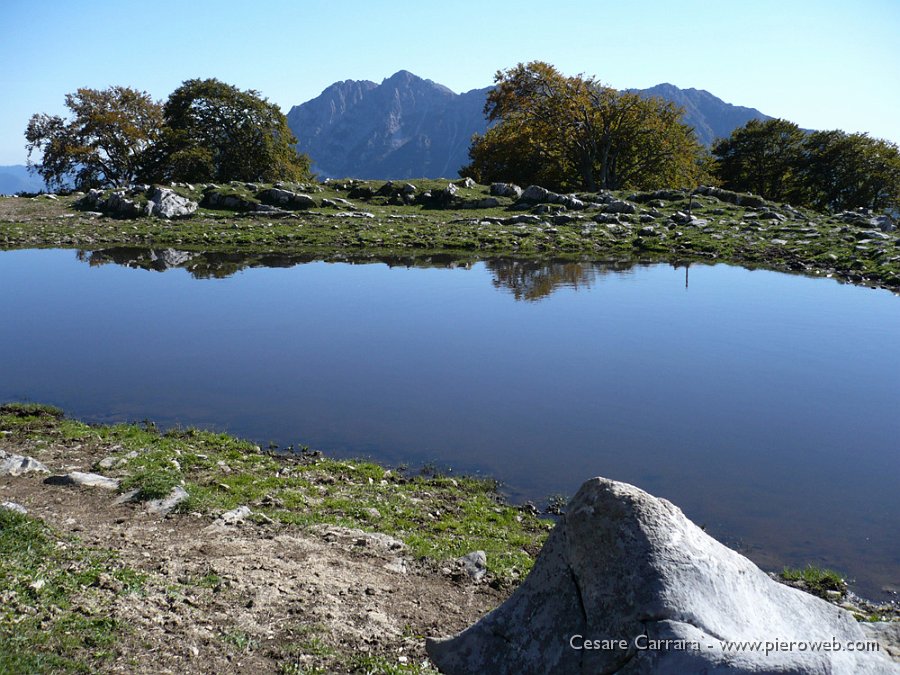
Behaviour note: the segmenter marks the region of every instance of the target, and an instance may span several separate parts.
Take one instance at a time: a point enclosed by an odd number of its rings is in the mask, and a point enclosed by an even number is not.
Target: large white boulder
[[[856,651],[869,639],[849,613],[815,597],[775,582],[747,559],[708,536],[671,503],[623,483],[596,477],[583,485],[542,550],[530,575],[505,603],[454,638],[428,639],[427,653],[442,672],[450,674],[641,673],[894,673],[899,668],[880,652]]]

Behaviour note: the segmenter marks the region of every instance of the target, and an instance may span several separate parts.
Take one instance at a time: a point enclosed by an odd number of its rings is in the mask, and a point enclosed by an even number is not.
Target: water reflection
[[[296,256],[229,254],[171,250],[114,249],[72,256],[71,250],[0,251],[0,395],[0,400],[43,400],[93,422],[151,418],[162,426],[201,426],[284,447],[297,442],[340,456],[366,456],[388,464],[438,464],[499,477],[513,497],[540,501],[549,494],[572,494],[586,477],[600,475],[625,481],[673,501],[713,535],[735,542],[770,569],[811,563],[853,575],[862,594],[884,598],[900,585],[900,512],[897,393],[900,352],[885,348],[900,337],[899,301],[888,293],[813,279],[719,265],[691,265],[690,292],[685,292],[685,270],[668,265],[465,259],[458,257],[403,258],[315,262]],[[189,273],[140,273],[128,267]]]
[[[320,260],[322,256],[271,253],[255,254],[126,247],[116,247],[93,251],[78,250],[77,259],[92,266],[115,264],[132,268],[163,272],[170,269],[184,269],[193,277],[199,279],[223,279],[250,268],[287,268]],[[484,261],[485,268],[493,275],[493,286],[512,295],[516,300],[532,302],[543,300],[561,288],[588,289],[595,285],[600,278],[611,273],[621,274],[630,271],[638,264],[633,261],[587,262],[496,259]],[[333,258],[327,261],[354,264],[382,263],[390,267],[455,269],[472,267],[475,261],[446,255],[434,255],[426,257]]]

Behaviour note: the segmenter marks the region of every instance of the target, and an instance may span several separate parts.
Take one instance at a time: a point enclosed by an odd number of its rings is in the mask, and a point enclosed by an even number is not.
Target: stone
[[[634,214],[637,210],[636,206],[632,203],[621,200],[614,200],[606,205],[604,211],[606,213],[629,214]]]
[[[22,515],[27,515],[28,512],[26,508],[19,504],[14,502],[9,501],[5,501],[0,504],[0,508],[16,512]]]
[[[287,190],[275,188],[271,188],[257,193],[257,198],[264,203],[274,206],[280,206],[297,209],[302,209],[315,207],[316,203],[314,199],[308,195]]]
[[[529,203],[537,203],[552,202],[551,196],[555,196],[557,195],[542,187],[534,185],[531,185],[522,192],[519,198],[519,201]]]
[[[783,215],[774,211],[768,210],[759,213],[757,217],[761,220],[776,220],[782,222],[788,219]]]
[[[74,471],[63,475],[51,476],[44,480],[45,484],[54,485],[70,486],[95,487],[111,490],[117,490],[120,484],[119,480],[93,473]]]
[[[851,614],[818,598],[776,582],[747,559],[708,536],[672,504],[625,483],[595,477],[583,484],[547,540],[529,576],[505,603],[457,636],[426,641],[427,654],[442,673],[520,673],[889,673],[897,671],[883,654],[855,651],[782,649],[768,652],[728,648],[727,641],[856,643],[868,639]]]
[[[893,661],[900,663],[900,621],[860,622],[860,627],[869,639],[876,640],[884,653],[888,655]]]
[[[483,209],[491,208],[495,208],[500,206],[500,201],[495,197],[486,197],[474,203],[474,208]]]
[[[476,182],[470,177],[466,177],[461,180],[457,181],[456,185],[463,188],[470,189],[476,187]]]
[[[148,204],[151,215],[168,219],[186,217],[194,213],[198,207],[197,203],[174,192],[173,190],[156,186],[150,191]]]
[[[19,476],[23,474],[33,472],[46,473],[50,473],[48,468],[40,462],[30,457],[18,455],[0,450],[0,476]]]
[[[509,197],[515,199],[519,199],[523,192],[522,188],[514,184],[506,183],[501,183],[493,183],[490,187],[490,194],[494,196],[505,197]]]
[[[881,215],[872,218],[868,221],[870,225],[877,228],[883,232],[894,232],[897,228],[895,221],[888,215]]]
[[[216,521],[225,525],[235,525],[243,521],[253,513],[249,507],[243,505],[222,514]]]
[[[165,498],[148,501],[146,505],[146,510],[150,513],[163,515],[169,513],[180,503],[189,498],[189,494],[180,486],[176,486]]]
[[[487,571],[487,566],[486,553],[482,550],[478,550],[469,553],[457,559],[457,562],[461,564],[466,573],[472,581],[480,581],[485,575]]]

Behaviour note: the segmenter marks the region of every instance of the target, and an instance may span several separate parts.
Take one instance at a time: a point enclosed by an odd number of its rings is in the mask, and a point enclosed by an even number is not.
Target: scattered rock
[[[758,208],[764,206],[767,202],[761,197],[748,193],[739,193],[715,187],[705,186],[700,186],[694,191],[697,194],[714,197],[722,201],[751,208]]]
[[[19,504],[14,502],[9,501],[0,502],[0,508],[12,511],[19,513],[26,516],[28,512],[26,508]]]
[[[522,188],[514,184],[504,183],[493,183],[490,187],[490,194],[494,196],[505,197],[509,197],[515,199],[519,199],[523,192]]]
[[[316,203],[314,199],[308,195],[277,188],[271,188],[262,191],[257,194],[257,198],[263,203],[275,206],[279,206],[296,209],[303,209],[315,207]]]
[[[522,192],[519,198],[519,201],[527,203],[537,203],[552,202],[551,195],[556,196],[557,195],[542,187],[534,185],[531,185]]]
[[[176,486],[165,498],[148,501],[146,505],[146,510],[150,513],[163,515],[169,513],[180,503],[189,498],[189,494],[180,486]]]
[[[117,490],[120,484],[118,479],[111,478],[94,473],[74,471],[63,475],[51,476],[45,479],[44,483],[51,485],[94,487],[111,490]]]
[[[50,473],[49,469],[44,465],[33,458],[9,453],[0,449],[0,475],[19,476],[23,474],[33,472]]]
[[[478,550],[469,553],[456,560],[461,564],[466,573],[472,581],[480,581],[485,575],[487,571],[487,566],[486,553],[482,550]]]
[[[896,222],[888,215],[880,215],[870,219],[869,224],[872,226],[877,228],[883,232],[892,232],[897,229]]]
[[[217,523],[225,525],[236,525],[241,522],[242,522],[253,513],[249,507],[243,505],[224,513],[217,519]]]
[[[622,200],[615,200],[605,205],[604,213],[623,214],[634,214],[637,210],[635,204]]]
[[[850,614],[820,599],[775,582],[744,557],[712,539],[685,517],[677,507],[627,484],[598,478],[585,482],[548,539],[530,575],[503,605],[454,638],[427,640],[427,652],[442,673],[597,673],[604,672],[831,673],[888,673],[897,671],[881,653],[840,651],[777,651],[772,653],[726,650],[721,641],[795,641],[854,642],[866,640],[866,635]],[[604,639],[608,648],[585,649]]]

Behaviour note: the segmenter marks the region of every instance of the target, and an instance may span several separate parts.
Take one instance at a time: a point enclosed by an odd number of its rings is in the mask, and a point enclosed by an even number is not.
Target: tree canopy
[[[498,123],[481,136],[475,136],[470,152],[472,162],[460,172],[479,181],[510,180],[524,184],[535,183],[559,189],[646,188],[693,183],[698,174],[701,150],[690,128],[681,123],[681,109],[660,99],[645,99],[636,94],[619,92],[582,75],[566,77],[549,64],[536,61],[495,74],[495,87],[488,96],[484,111],[489,121]]]
[[[876,210],[900,207],[900,152],[895,144],[863,134],[851,134],[838,130],[805,132],[792,122],[780,119],[763,121],[753,120],[733,131],[729,138],[717,141],[711,150],[716,160],[715,172],[723,187],[739,191],[752,191],[768,199],[784,201],[821,210],[834,211],[864,207]]]
[[[215,79],[187,80],[170,95],[164,107],[165,132],[157,160],[157,171],[163,179],[191,181],[222,181],[235,180],[254,181],[301,180],[309,177],[310,162],[308,157],[297,152],[294,147],[297,142],[279,108],[253,90],[243,91]]]
[[[128,87],[114,86],[104,90],[83,88],[65,96],[65,104],[72,114],[70,122],[57,115],[36,114],[31,117],[25,133],[30,166],[50,185],[61,186],[71,178],[80,189],[99,186],[128,184],[139,177],[144,170],[148,151],[159,138],[163,120],[161,106],[146,93]],[[32,155],[36,152],[42,156],[40,162],[32,163]]]
[[[310,159],[294,150],[296,139],[290,131],[285,117],[278,108],[254,91],[243,91],[214,79],[186,81],[170,95],[164,106],[152,100],[148,94],[126,87],[114,86],[105,90],[81,89],[66,96],[66,106],[72,112],[70,121],[56,115],[34,114],[25,132],[30,167],[49,184],[61,186],[72,178],[79,189],[122,185],[135,182],[201,181],[256,181],[301,180],[310,178]],[[42,155],[39,162],[30,161],[34,153]]]

